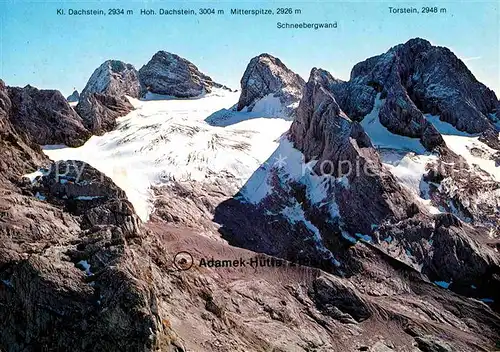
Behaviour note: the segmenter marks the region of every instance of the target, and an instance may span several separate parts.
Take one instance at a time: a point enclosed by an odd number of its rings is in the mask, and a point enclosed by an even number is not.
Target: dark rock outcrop
[[[69,206],[74,199],[66,196],[61,190],[51,186],[53,181],[53,172],[37,181],[33,187],[48,196],[44,202],[32,196],[15,193],[1,195],[2,213],[2,224],[0,228],[0,345],[12,351],[31,350],[42,348],[61,350],[126,350],[147,351],[169,341],[154,306],[155,288],[149,286],[145,272],[147,264],[137,262],[146,255],[135,254],[142,235],[138,220],[131,206],[120,194],[107,188],[113,185],[104,178],[104,183],[99,184],[102,175],[89,167],[89,172],[83,173],[82,182],[95,183],[93,190],[100,191],[103,201],[79,200],[88,204],[78,206],[79,212]]]
[[[237,109],[241,110],[246,107],[248,111],[252,111],[256,103],[266,96],[271,95],[279,100],[283,107],[283,114],[291,117],[302,95],[302,90],[305,84],[304,80],[297,74],[292,71],[279,59],[267,54],[261,54],[250,61],[241,80],[241,93]]]
[[[7,90],[11,102],[10,107],[10,119],[14,127],[19,131],[28,135],[28,139],[40,145],[57,144],[65,144],[72,147],[77,147],[83,145],[86,140],[90,137],[90,133],[85,127],[82,120],[76,113],[59,91],[53,90],[39,90],[31,86],[27,86],[23,88],[17,88],[9,87]]]
[[[25,170],[32,170],[48,161],[37,144],[31,141],[26,138],[27,133],[19,133],[13,125],[11,121],[12,107],[12,103],[10,99],[8,87],[0,79],[0,183],[4,188],[11,189]]]
[[[476,79],[463,62],[454,55],[449,49],[431,45],[428,41],[417,38],[391,48],[387,53],[370,58],[354,66],[349,82],[334,82],[331,88],[341,108],[353,119],[361,120],[373,107],[378,92],[385,102],[380,112],[380,120],[384,126],[394,133],[420,139],[423,145],[430,150],[444,143],[435,129],[425,118],[423,114],[439,115],[441,120],[448,122],[460,130],[472,133],[480,133],[494,129],[492,118],[497,102],[495,94]]]
[[[76,90],[74,90],[72,94],[66,98],[68,102],[72,103],[74,102],[78,102],[80,98],[80,95],[78,91]]]
[[[215,82],[208,76],[204,74],[191,62],[175,54],[164,51],[159,51],[154,55],[150,61],[139,70],[139,76],[141,84],[143,85],[144,93],[149,92],[157,94],[166,95],[182,98],[187,98],[194,97],[211,92],[213,88],[227,88],[220,84]]]
[[[398,183],[383,165],[363,128],[343,111],[335,94],[335,85],[342,84],[325,71],[313,69],[289,136],[308,161],[318,161],[301,179],[288,179],[273,166],[270,178],[272,190],[261,203],[240,202],[223,184],[174,184],[156,190],[156,214],[147,225],[140,222],[124,191],[98,170],[80,161],[48,162],[27,125],[14,123],[20,99],[0,82],[0,349],[8,351],[264,351],[314,350],[318,352],[343,351],[457,351],[494,350],[499,337],[500,318],[498,311],[500,276],[498,252],[485,243],[490,240],[482,228],[470,226],[451,214],[432,215],[412,202],[416,197]],[[310,259],[301,266],[282,259],[279,265],[203,266],[200,259],[254,260],[268,263],[279,259],[232,246],[205,233],[212,231],[210,215],[221,211],[220,201],[227,202],[222,230],[232,233],[231,243],[288,259]],[[122,95],[93,92],[87,95],[87,123],[93,130],[112,128],[114,119],[102,119],[104,115],[118,116],[130,108],[122,106]],[[182,250],[192,253],[193,268],[181,272],[174,258]],[[389,122],[405,116],[417,121],[413,113],[395,109],[386,116]],[[429,170],[429,181],[438,184],[448,175]],[[42,175],[32,181],[20,176],[43,166]],[[447,281],[450,289],[441,288],[429,281]],[[321,174],[332,175],[326,182],[314,184]],[[320,193],[316,201],[308,196],[311,191]],[[339,207],[337,216],[330,209],[334,202]],[[330,266],[316,265],[325,257]],[[51,122],[40,118],[41,126]]]
[[[138,218],[131,203],[127,200],[125,192],[116,186],[111,179],[84,162],[73,160],[69,160],[52,164],[45,174],[33,184],[33,191],[37,193],[39,197],[53,204],[60,206],[68,213],[82,217],[80,225],[83,230],[91,229],[96,226],[105,225],[119,226],[126,236],[138,236],[141,230]]]
[[[387,265],[393,266],[397,272],[417,273],[457,292],[474,297],[489,297],[489,303],[500,299],[495,291],[500,261],[484,228],[475,228],[449,213],[431,215],[419,199],[398,181],[381,162],[378,154],[361,126],[346,115],[338,105],[331,87],[337,81],[324,70],[313,69],[289,133],[292,144],[304,154],[303,163],[311,166],[289,165],[281,172],[279,167],[269,168],[265,179],[259,173],[255,180],[249,179],[249,184],[266,182],[265,187],[273,190],[257,203],[239,200],[246,192],[216,207],[215,220],[221,225],[220,232],[231,244],[314,266],[349,279],[358,290],[360,284],[375,295],[384,295],[391,285],[383,278],[379,286],[366,283],[366,275],[387,272]],[[331,308],[326,301],[338,301],[339,297],[320,300],[323,312],[343,321],[361,320],[370,316],[369,310],[347,291],[337,288],[333,291],[341,297],[347,297],[345,303],[341,299]],[[450,168],[459,168],[460,157],[449,153],[447,161]],[[296,168],[302,168],[302,176],[287,177],[287,173]],[[474,214],[482,213],[487,221],[493,221],[482,206]],[[352,311],[353,306],[362,310]],[[415,291],[422,292],[421,286]],[[437,179],[429,182],[439,183]]]
[[[422,271],[430,277],[469,286],[487,279],[483,278],[492,267],[499,268],[499,259],[487,245],[487,230],[474,228],[450,214],[441,214],[431,217],[412,195],[403,188],[381,163],[378,155],[361,127],[347,117],[337,104],[332,88],[336,81],[325,71],[313,69],[297,112],[297,116],[291,127],[290,136],[296,148],[303,152],[307,162],[312,159],[317,160],[314,171],[317,175],[327,174],[337,177],[347,174],[347,184],[343,187],[334,187],[334,193],[342,221],[341,228],[350,232],[351,236],[355,234],[378,234],[381,240],[390,239],[389,249],[393,246],[405,248],[407,259],[422,267]],[[452,153],[442,153],[443,165],[431,170],[429,174],[430,189],[434,191],[434,185],[439,185],[435,192],[445,193],[448,188],[454,198],[447,198],[441,209],[457,212],[461,209],[471,217],[465,221],[476,220],[478,225],[482,223],[495,227],[495,220],[498,216],[498,207],[494,197],[486,201],[476,201],[486,197],[480,193],[491,194],[498,188],[498,183],[477,176],[462,158]],[[489,296],[496,295],[491,291],[486,291]],[[470,184],[473,179],[478,185]],[[352,172],[352,165],[358,165]],[[333,169],[324,169],[325,165]],[[395,110],[388,109],[388,114]],[[428,244],[416,245],[423,242]]]
[[[500,271],[500,259],[493,248],[487,245],[488,234],[481,228],[475,228],[465,223],[452,214],[448,213],[442,213],[430,216],[424,213],[420,213],[415,216],[396,223],[389,223],[383,224],[376,229],[377,244],[390,255],[406,262],[411,263],[431,280],[440,282],[442,286],[476,297],[491,297],[496,300],[500,298],[493,285],[487,283],[494,281],[495,272]]]
[[[350,287],[339,280],[332,279],[330,278],[320,277],[313,282],[313,291],[311,295],[316,303],[317,306],[327,314],[336,317],[340,317],[338,313],[350,315],[348,316],[358,322],[368,319],[371,315],[370,309],[353,287]],[[343,317],[341,318],[345,319],[348,317]]]
[[[116,128],[116,119],[127,114],[134,109],[132,105],[125,96],[117,96],[97,93],[93,93],[83,98],[76,107],[77,113],[82,117],[84,125],[94,134],[101,135]]]

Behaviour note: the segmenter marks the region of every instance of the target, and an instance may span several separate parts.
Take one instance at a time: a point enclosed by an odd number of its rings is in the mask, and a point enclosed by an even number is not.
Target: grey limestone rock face
[[[213,88],[228,88],[220,84],[215,82],[208,76],[204,74],[191,62],[175,54],[164,51],[159,51],[152,57],[150,61],[139,70],[139,75],[140,81],[143,87],[143,94],[149,92],[162,95],[167,95],[182,98],[187,98],[196,97],[203,94],[211,92]]]
[[[149,223],[141,223],[126,195],[112,180],[88,164],[73,160],[51,163],[38,146],[44,131],[52,131],[62,142],[72,140],[71,125],[78,117],[59,93],[7,87],[0,79],[0,349],[8,351],[264,351],[312,350],[317,351],[454,351],[495,350],[500,322],[498,302],[485,304],[478,299],[500,302],[499,245],[480,228],[447,213],[433,215],[414,203],[415,196],[399,184],[387,170],[358,120],[371,108],[378,93],[388,104],[380,119],[400,133],[429,139],[429,149],[438,140],[417,113],[422,109],[419,100],[396,80],[384,86],[375,83],[345,86],[353,97],[342,96],[344,83],[321,69],[312,69],[288,137],[307,159],[319,161],[311,171],[330,174],[321,203],[308,199],[308,185],[297,180],[286,184],[277,172],[270,177],[273,191],[257,204],[242,202],[223,184],[174,184],[155,191],[155,213]],[[109,91],[89,91],[78,107],[84,132],[101,133],[114,127],[116,118],[130,111],[126,90],[117,85]],[[176,252],[189,250],[198,264],[200,258],[286,259],[280,267],[195,267],[182,272],[174,264]],[[428,181],[438,185],[447,174],[429,169]],[[378,57],[355,69],[356,74],[368,75]],[[20,176],[44,166],[43,173],[32,181]],[[284,209],[295,209],[304,220],[291,221]],[[360,173],[346,174],[345,162],[360,166]],[[428,280],[448,281],[450,289],[442,289]],[[426,49],[425,43],[413,43],[411,53]],[[470,210],[473,219],[487,213],[485,209]],[[363,239],[351,241],[342,234],[361,234]],[[205,234],[219,229],[225,240]],[[338,204],[336,219],[327,205]],[[189,83],[182,92],[197,92]],[[304,266],[288,262],[309,259]],[[210,221],[223,220],[220,228]],[[334,253],[337,263],[326,252]],[[412,266],[404,257],[417,263]]]
[[[90,94],[95,93],[104,94],[114,96],[122,96],[127,95],[138,99],[140,95],[140,85],[137,71],[133,65],[117,60],[107,60],[97,68],[91,76],[87,84],[80,95],[82,99],[87,98]]]
[[[412,242],[429,241],[430,246],[414,246],[410,252],[424,263],[423,271],[431,277],[443,278],[447,281],[460,282],[464,285],[476,284],[493,267],[498,269],[499,261],[485,239],[487,235],[483,229],[479,230],[461,221],[452,214],[446,213],[430,216],[425,209],[417,205],[415,198],[400,186],[381,163],[378,152],[372,147],[370,140],[361,127],[344,113],[335,100],[333,86],[336,82],[327,71],[313,69],[297,112],[297,116],[290,129],[290,135],[295,147],[303,153],[307,161],[316,160],[315,172],[321,175],[318,165],[327,162],[336,169],[328,173],[338,177],[347,172],[341,168],[344,160],[349,166],[360,162],[368,166],[348,176],[348,187],[335,189],[335,197],[343,222],[343,228],[353,233],[373,233],[368,224],[387,224],[378,230],[380,237]],[[425,182],[430,182],[434,199],[444,198],[441,209],[448,209],[446,204],[455,204],[455,209],[462,209],[469,222],[474,219],[476,226],[483,223],[494,224],[498,215],[494,200],[479,202],[475,200],[477,192],[483,192],[493,194],[498,187],[498,183],[477,177],[459,156],[444,150],[440,157],[443,165],[430,167],[430,171],[424,178]],[[444,194],[447,188],[461,189],[453,196]],[[387,108],[387,116],[393,116],[395,108]],[[434,190],[434,185],[440,185],[439,190]]]
[[[133,247],[137,245],[143,233],[136,215],[124,192],[100,172],[81,162],[69,162],[49,165],[33,182],[20,176],[51,163],[38,146],[40,132],[35,132],[25,119],[31,118],[39,131],[54,129],[53,122],[47,114],[54,109],[57,117],[63,118],[68,111],[66,101],[59,92],[39,91],[32,88],[9,88],[0,80],[0,327],[0,349],[14,351],[43,349],[68,350],[122,350],[149,351],[159,344],[170,345],[172,338],[166,338],[166,333],[154,308],[153,287],[148,287],[141,272],[147,265],[135,263]],[[26,116],[22,115],[24,107],[31,107]],[[56,127],[64,127],[63,120]],[[85,337],[76,332],[84,332]],[[55,176],[65,174],[63,178]]]
[[[137,71],[132,65],[116,60],[108,60],[95,70],[81,94],[79,102],[75,109],[82,118],[86,127],[94,134],[99,135],[112,130],[116,125],[116,119],[129,113],[133,108],[126,96],[139,99],[141,90]]]
[[[239,111],[246,107],[248,111],[252,111],[258,101],[269,95],[278,98],[284,109],[283,114],[288,116],[292,115],[300,100],[305,82],[300,76],[292,71],[279,59],[268,54],[261,54],[250,61],[241,80],[241,93],[237,108]]]

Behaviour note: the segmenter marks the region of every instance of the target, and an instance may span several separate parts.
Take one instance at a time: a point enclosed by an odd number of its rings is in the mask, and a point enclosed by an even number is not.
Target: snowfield
[[[418,139],[393,134],[379,121],[379,112],[384,102],[378,93],[372,111],[362,120],[361,124],[379,152],[383,163],[403,186],[411,190],[428,209],[432,214],[441,212],[428,198],[428,186],[422,179],[426,173],[429,165],[438,161],[438,155],[427,152]],[[500,169],[492,156],[497,152],[480,141],[477,136],[460,131],[450,124],[440,120],[439,116],[426,114],[425,118],[434,125],[437,130],[441,133],[446,144],[456,154],[461,155],[472,168],[480,169],[485,172],[484,178],[500,181]],[[496,198],[498,194],[490,194],[490,198]]]
[[[283,107],[277,98],[266,96],[256,104],[252,112],[236,111],[234,107],[238,100],[240,93],[217,89],[212,93],[199,98],[181,99],[150,94],[145,100],[129,99],[135,107],[134,111],[119,119],[117,129],[102,136],[94,136],[81,148],[71,148],[64,146],[44,146],[44,152],[53,160],[82,160],[97,168],[111,178],[125,192],[143,221],[147,221],[153,209],[154,200],[151,185],[158,186],[173,181],[211,181],[222,178],[237,190],[241,189],[241,194],[249,203],[257,204],[273,191],[270,177],[277,168],[286,179],[299,180],[307,185],[308,197],[315,203],[324,204],[327,179],[312,176],[308,173],[314,162],[306,165],[302,154],[285,138],[280,138],[289,128],[292,123],[282,116]],[[426,195],[428,185],[421,179],[427,172],[427,166],[439,160],[437,155],[427,152],[417,139],[396,135],[388,131],[379,121],[379,111],[384,101],[378,95],[373,110],[361,121],[362,125],[381,155],[381,160],[403,186],[407,188],[434,213],[440,212]],[[436,116],[425,115],[442,134],[449,148],[466,159],[469,164],[485,170],[495,181],[500,181],[500,167],[488,156],[495,152],[473,136],[457,130]],[[338,216],[335,201],[329,200],[329,206],[333,217]]]
[[[279,137],[288,130],[291,122],[268,115],[228,110],[238,101],[239,93],[232,93],[225,90],[217,90],[203,97],[190,99],[178,99],[155,96],[143,101],[129,98],[136,109],[118,120],[118,125],[115,130],[100,136],[93,136],[84,146],[77,148],[71,148],[64,146],[44,146],[44,152],[53,160],[82,160],[103,172],[125,191],[141,219],[146,222],[153,209],[153,197],[150,186],[169,182],[186,180],[205,181],[220,177],[232,182],[237,190],[244,185],[256,169],[270,157],[277,147]],[[229,112],[234,122],[223,127],[217,125],[217,116]],[[211,121],[205,122],[208,116],[213,116]],[[269,109],[271,113],[277,110]]]

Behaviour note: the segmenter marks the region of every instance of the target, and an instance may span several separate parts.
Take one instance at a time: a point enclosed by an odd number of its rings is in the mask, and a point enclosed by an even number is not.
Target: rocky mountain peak
[[[334,79],[329,72],[321,69],[313,68],[308,81],[305,85],[303,92],[304,93],[296,112],[296,118],[290,129],[291,135],[297,149],[301,150],[305,154],[306,160],[317,159],[326,149],[328,142],[325,133],[331,133],[334,141],[338,141],[345,142],[345,138],[349,138],[353,124],[349,118],[341,109],[330,90],[330,86]]]
[[[92,93],[96,93],[117,96],[122,96],[127,95],[136,98],[140,97],[140,85],[137,71],[133,65],[117,60],[107,60],[97,68],[91,76],[87,84],[81,94],[83,99]]]
[[[283,115],[292,115],[300,100],[305,82],[300,76],[292,71],[278,58],[266,53],[265,53],[251,59],[241,80],[241,93],[237,108],[239,111],[245,108],[249,111],[253,111],[257,103],[263,99],[269,97],[277,98],[284,109]]]
[[[444,144],[434,127],[427,123],[426,114],[439,116],[440,120],[449,123],[459,130],[471,133],[481,133],[494,129],[494,115],[496,111],[497,99],[494,92],[478,81],[462,61],[451,51],[447,48],[436,46],[424,39],[416,38],[393,47],[383,54],[372,57],[354,66],[351,73],[350,81],[337,84],[332,87],[336,97],[343,110],[352,118],[360,121],[372,110],[378,92],[384,103],[379,116],[382,124],[392,132],[414,138],[420,138],[423,145],[429,150]]]
[[[423,50],[425,50],[431,47],[433,47],[432,46],[431,42],[423,38],[417,37],[409,39],[406,43],[405,43],[397,45],[396,47],[399,46],[404,46],[412,48],[417,49],[416,51]]]
[[[78,102],[80,98],[80,94],[79,94],[78,90],[74,90],[73,93],[66,98],[68,102],[72,103],[77,102]]]
[[[116,125],[116,118],[123,116],[130,112],[134,108],[125,96],[130,96],[134,98],[139,98],[141,93],[141,86],[139,82],[138,73],[133,65],[117,60],[107,60],[95,70],[81,94],[76,110],[83,120],[85,126],[94,134],[100,135],[113,129]]]
[[[341,80],[334,77],[327,71],[323,69],[314,67],[311,71],[309,81],[310,82],[312,81],[327,89],[330,93],[331,91],[331,87],[335,84],[343,83],[345,82]]]
[[[165,51],[160,51],[152,56],[150,61],[139,70],[139,77],[145,91],[157,94],[173,96],[183,98],[195,97],[206,93],[210,93],[213,88],[227,88],[220,84],[215,82],[208,76],[204,74],[191,62],[175,54]]]
[[[318,175],[328,175],[343,179],[349,186],[336,188],[339,208],[345,222],[345,228],[354,232],[371,233],[371,224],[380,222],[387,217],[403,218],[411,211],[412,205],[411,197],[406,190],[402,189],[392,175],[383,167],[378,154],[361,125],[357,122],[352,120],[344,113],[335,99],[331,86],[336,80],[325,70],[314,68],[304,89],[302,98],[296,113],[296,117],[290,129],[290,137],[295,147],[304,154],[306,162],[315,160],[314,172]],[[374,205],[369,207],[370,211],[366,211],[366,205],[370,198]],[[363,165],[360,169],[357,165]]]

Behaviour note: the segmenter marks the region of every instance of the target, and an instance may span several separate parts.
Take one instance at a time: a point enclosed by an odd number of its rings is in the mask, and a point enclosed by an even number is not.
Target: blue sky
[[[158,50],[166,50],[187,58],[215,80],[234,88],[239,88],[239,81],[249,60],[262,52],[267,52],[280,58],[288,66],[306,79],[312,67],[322,67],[341,79],[348,79],[352,66],[358,62],[386,51],[392,46],[414,37],[426,38],[434,44],[448,47],[464,60],[476,77],[491,88],[500,96],[499,37],[499,6],[496,1],[484,2],[473,1],[459,2],[432,1],[432,5],[448,8],[446,14],[413,14],[407,15],[389,14],[388,6],[414,6],[420,9],[430,2],[307,1],[239,2],[226,1],[210,2],[172,1],[119,1],[112,2],[38,1],[0,0],[0,76],[8,85],[21,86],[28,84],[41,88],[60,89],[66,96],[76,87],[80,92],[93,71],[106,59],[119,59],[132,64],[138,69]],[[181,8],[198,9],[208,7],[226,10],[224,16],[139,16],[140,9]],[[232,16],[228,14],[231,8],[275,8],[284,6],[301,9],[301,15],[279,16]],[[113,7],[132,9],[136,14],[122,17],[104,16],[56,16],[56,9],[107,9]],[[276,29],[276,22],[304,22],[339,22],[336,30]]]

